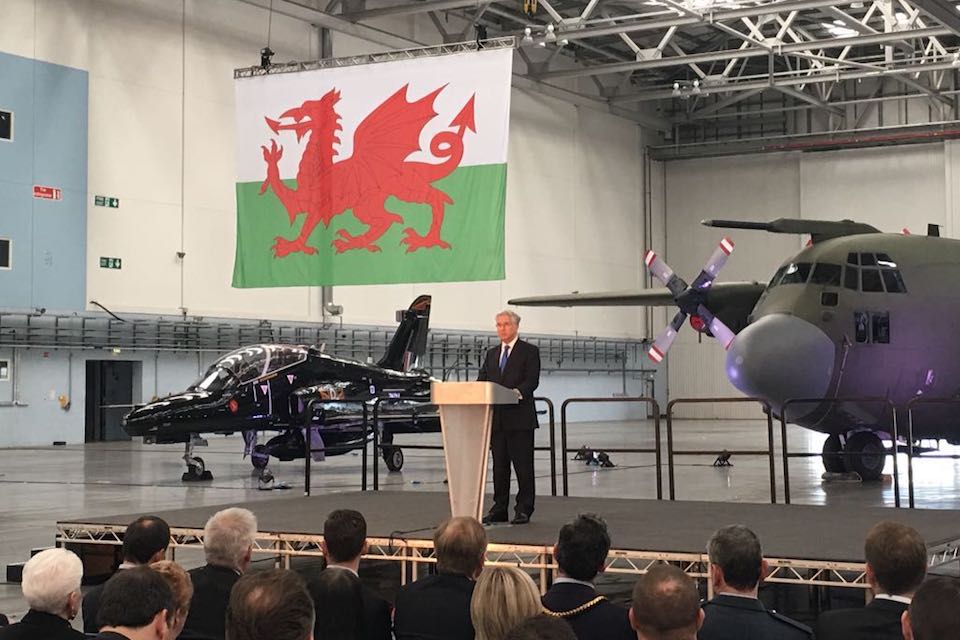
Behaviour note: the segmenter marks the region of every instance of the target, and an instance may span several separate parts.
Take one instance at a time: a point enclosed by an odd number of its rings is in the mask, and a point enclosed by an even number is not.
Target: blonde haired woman
[[[475,640],[503,640],[509,631],[527,618],[541,613],[542,609],[539,591],[532,579],[527,573],[515,567],[489,567],[484,569],[477,580],[471,600],[470,612],[475,632]]]

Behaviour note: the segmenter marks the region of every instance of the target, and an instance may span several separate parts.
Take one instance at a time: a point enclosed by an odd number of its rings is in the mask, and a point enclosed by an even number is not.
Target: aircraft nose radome
[[[746,395],[766,399],[778,413],[783,401],[795,398],[820,398],[826,395],[833,373],[836,346],[818,326],[794,316],[783,314],[771,314],[760,318],[739,333],[727,351],[726,372],[731,383]],[[795,405],[796,413],[788,406],[789,417],[795,419],[811,411],[816,407],[809,405]]]

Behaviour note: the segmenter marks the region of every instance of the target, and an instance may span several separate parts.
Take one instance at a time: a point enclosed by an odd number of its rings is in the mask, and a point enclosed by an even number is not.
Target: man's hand
[[[518,399],[519,400],[523,400],[523,396],[519,389],[513,389],[517,395]]]

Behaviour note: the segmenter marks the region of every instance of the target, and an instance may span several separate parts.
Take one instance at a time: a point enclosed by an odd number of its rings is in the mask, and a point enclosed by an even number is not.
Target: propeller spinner
[[[707,292],[735,246],[729,238],[724,237],[692,284],[688,284],[651,250],[645,254],[644,261],[651,274],[669,289],[680,309],[665,329],[656,339],[648,352],[648,357],[655,363],[661,362],[675,339],[685,320],[689,317],[713,336],[727,349],[733,340],[736,334],[710,312],[705,305]]]

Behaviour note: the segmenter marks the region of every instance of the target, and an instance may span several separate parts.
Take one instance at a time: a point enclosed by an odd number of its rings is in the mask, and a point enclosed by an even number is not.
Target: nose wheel
[[[383,459],[389,471],[394,472],[398,472],[402,470],[404,463],[404,455],[402,449],[397,446],[391,446],[383,448]]]

